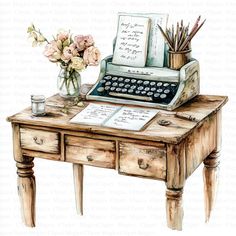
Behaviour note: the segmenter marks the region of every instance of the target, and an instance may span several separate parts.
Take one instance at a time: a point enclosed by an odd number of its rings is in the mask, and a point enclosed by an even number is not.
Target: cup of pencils
[[[186,27],[184,24],[182,19],[180,23],[178,21],[175,28],[173,24],[171,28],[166,28],[165,32],[158,24],[158,26],[165,40],[169,47],[169,59],[168,63],[169,68],[177,70],[187,63],[191,60],[191,41],[192,39],[203,25],[204,24],[206,20],[205,20],[200,23],[201,17],[202,16],[199,16],[191,30],[189,32],[189,23]]]

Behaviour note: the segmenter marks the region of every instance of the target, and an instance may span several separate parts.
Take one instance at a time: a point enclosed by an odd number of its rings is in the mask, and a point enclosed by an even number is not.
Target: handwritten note
[[[147,17],[130,16],[126,15],[120,15],[119,18],[118,28],[117,35],[116,43],[112,63],[116,64],[132,66],[137,67],[144,67],[146,63],[147,51],[148,43],[148,39],[150,24],[150,19]]]
[[[75,123],[87,125],[93,125],[102,126],[119,129],[139,131],[141,129],[159,112],[155,109],[141,108],[133,108],[124,106],[108,105],[104,105],[100,104],[90,103],[87,107],[70,120],[71,123]]]
[[[164,63],[165,45],[164,37],[162,35],[158,27],[158,23],[162,28],[166,28],[168,18],[168,14],[160,13],[130,13],[120,12],[119,15],[146,17],[150,18],[151,22],[150,25],[149,36],[147,54],[146,66],[152,66],[163,67]]]
[[[117,110],[118,109],[122,107],[118,106],[108,105],[103,105],[92,103],[90,103],[87,107],[70,120],[71,123],[78,123],[92,125],[103,125],[103,123],[113,115]]]
[[[155,116],[158,112],[158,111],[154,109],[142,108],[137,108],[123,107],[119,110],[120,111],[116,113],[106,122],[105,126],[119,129],[132,130],[139,130]]]

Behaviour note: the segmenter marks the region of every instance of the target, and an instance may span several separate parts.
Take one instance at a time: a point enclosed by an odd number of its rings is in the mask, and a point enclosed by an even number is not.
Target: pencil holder
[[[172,69],[178,70],[179,69],[184,65],[190,61],[191,57],[191,49],[187,50],[178,52],[170,51],[170,50],[168,51],[169,55],[169,68]]]

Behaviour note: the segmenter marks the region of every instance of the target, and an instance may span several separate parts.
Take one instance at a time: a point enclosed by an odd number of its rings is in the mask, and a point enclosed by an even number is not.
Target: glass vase
[[[81,78],[80,73],[74,70],[70,71],[67,67],[62,67],[61,65],[61,69],[58,76],[57,86],[58,88],[58,92],[61,97],[68,98],[80,96],[79,95],[81,84]]]

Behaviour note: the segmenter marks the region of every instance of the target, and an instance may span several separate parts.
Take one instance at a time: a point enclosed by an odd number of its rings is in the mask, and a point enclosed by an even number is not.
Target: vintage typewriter
[[[101,67],[99,77],[96,83],[88,93],[86,97],[89,100],[93,100],[124,104],[129,104],[149,107],[172,110],[199,94],[199,65],[198,61],[193,59],[182,67],[180,70],[173,70],[166,67],[167,62],[166,57],[164,67],[156,67],[152,66],[138,67],[119,65],[112,63],[113,56],[109,56],[101,61]],[[166,55],[166,50],[163,54]]]

